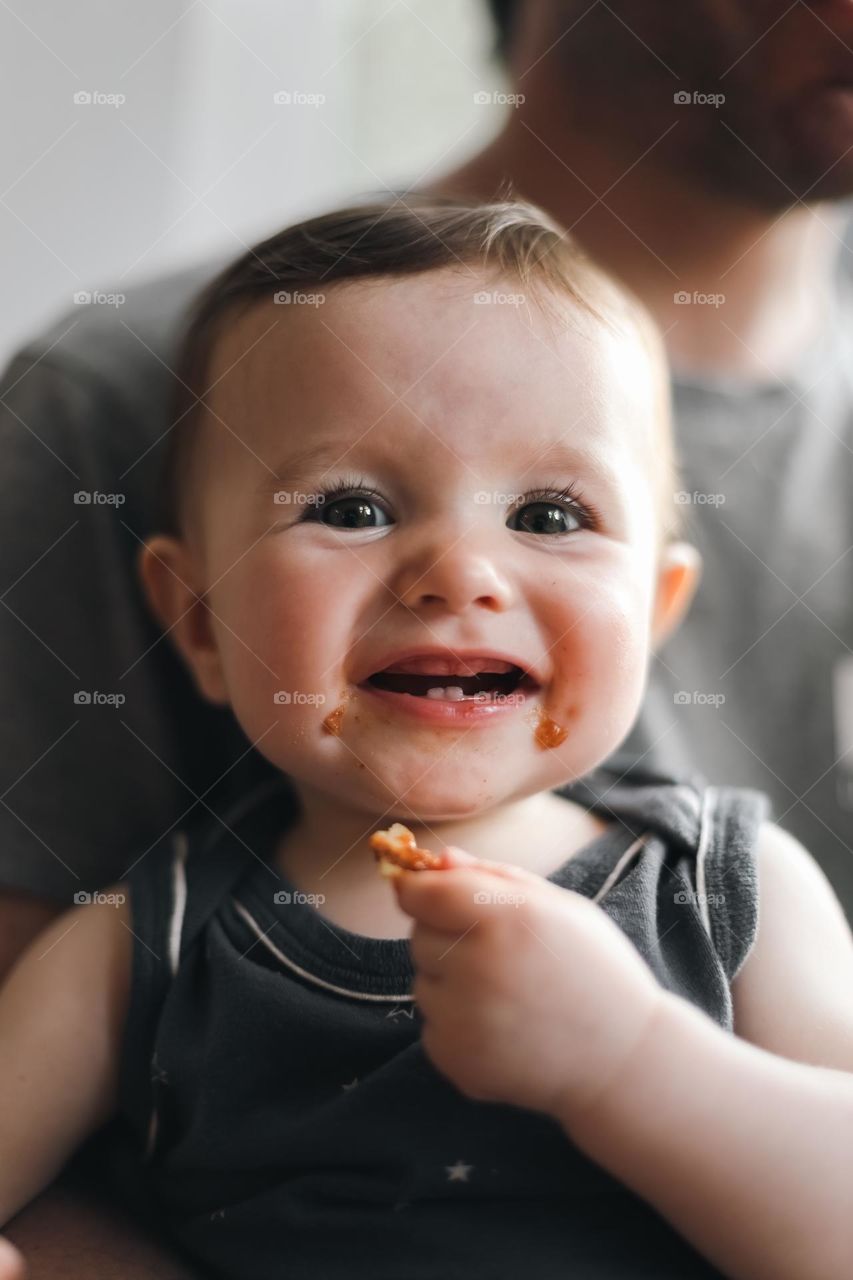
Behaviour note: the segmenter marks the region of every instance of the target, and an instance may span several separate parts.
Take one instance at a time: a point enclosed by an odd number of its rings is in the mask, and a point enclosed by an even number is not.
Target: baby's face
[[[556,786],[585,773],[618,746],[633,722],[644,689],[655,588],[659,506],[652,454],[658,426],[654,371],[638,339],[616,336],[560,301],[565,325],[530,305],[501,301],[521,288],[453,268],[404,279],[335,286],[320,306],[258,304],[219,343],[209,381],[215,384],[198,476],[202,487],[196,587],[207,594],[220,673],[204,678],[207,695],[230,703],[250,740],[281,770],[370,813],[416,813],[425,821],[458,817]],[[490,664],[470,655],[503,655],[530,674],[516,690],[504,676],[502,696],[490,701],[417,696],[426,687],[469,687],[449,673],[396,692],[369,678],[401,657],[430,651],[463,656],[471,671]]]

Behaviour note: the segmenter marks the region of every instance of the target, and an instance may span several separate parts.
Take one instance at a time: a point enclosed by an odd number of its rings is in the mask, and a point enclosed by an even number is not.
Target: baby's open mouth
[[[453,701],[472,700],[484,701],[497,700],[516,693],[528,693],[538,688],[537,682],[519,667],[509,663],[489,662],[490,666],[504,668],[500,670],[482,670],[470,675],[403,671],[395,670],[395,666],[402,666],[407,664],[395,664],[371,675],[365,683],[375,688],[420,698],[441,699]]]

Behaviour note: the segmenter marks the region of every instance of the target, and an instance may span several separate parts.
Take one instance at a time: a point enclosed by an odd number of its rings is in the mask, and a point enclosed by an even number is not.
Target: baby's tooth
[[[425,697],[437,700],[461,700],[465,697],[462,688],[458,686],[451,686],[447,687],[439,686],[428,689]]]

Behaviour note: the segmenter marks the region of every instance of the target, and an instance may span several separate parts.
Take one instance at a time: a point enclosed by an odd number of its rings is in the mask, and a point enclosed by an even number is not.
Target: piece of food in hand
[[[417,847],[413,833],[403,824],[395,823],[386,830],[376,832],[370,836],[369,843],[379,864],[380,874],[389,877],[397,875],[404,869],[417,871],[439,869],[442,865],[442,859],[437,855]]]

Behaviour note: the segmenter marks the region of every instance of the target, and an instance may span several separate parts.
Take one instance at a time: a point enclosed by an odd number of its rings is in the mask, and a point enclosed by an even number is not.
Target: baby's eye
[[[509,517],[510,527],[528,533],[550,535],[563,535],[594,525],[594,520],[574,497],[570,489],[558,493],[535,496],[529,494],[530,500],[516,507]]]
[[[315,503],[305,514],[303,519],[310,520],[335,528],[344,529],[358,529],[381,527],[391,522],[383,508],[379,504],[379,495],[365,491],[350,493],[336,497],[329,493],[322,495],[323,501]],[[375,520],[377,514],[382,518]]]

